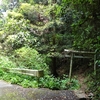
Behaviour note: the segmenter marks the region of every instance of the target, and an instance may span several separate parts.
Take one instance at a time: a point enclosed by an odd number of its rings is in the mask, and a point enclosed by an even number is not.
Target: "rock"
[[[11,87],[13,85],[2,80],[0,80],[0,88],[7,87]]]
[[[79,100],[89,100],[88,96],[82,91],[78,90],[74,90],[75,95],[77,96]]]
[[[94,96],[93,93],[90,93],[88,94],[89,100],[92,100],[93,96]]]

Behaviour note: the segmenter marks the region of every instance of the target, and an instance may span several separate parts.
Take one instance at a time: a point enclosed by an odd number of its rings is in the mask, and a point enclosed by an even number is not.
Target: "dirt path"
[[[83,74],[79,74],[81,75],[78,75],[78,79],[81,86],[80,89],[81,90],[85,92],[87,91],[87,86],[85,82],[85,76]]]
[[[52,90],[41,88],[43,89],[31,88],[23,88],[19,86],[10,84],[4,81],[0,81],[0,100],[78,100],[78,98],[74,93],[74,92],[66,90]]]

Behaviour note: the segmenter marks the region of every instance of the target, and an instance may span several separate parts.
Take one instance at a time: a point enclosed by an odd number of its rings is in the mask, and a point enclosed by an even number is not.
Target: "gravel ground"
[[[76,97],[73,91],[65,90],[52,90],[41,88],[40,89],[36,88],[24,88],[20,86],[14,85],[12,85],[3,81],[0,81],[0,100],[78,100],[77,95]]]

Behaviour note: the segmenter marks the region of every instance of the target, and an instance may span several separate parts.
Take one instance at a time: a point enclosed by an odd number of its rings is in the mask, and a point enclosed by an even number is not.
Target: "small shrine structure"
[[[86,59],[93,59],[94,61],[94,72],[96,75],[96,62],[95,64],[96,60],[96,52],[80,51],[73,50],[65,49],[64,50],[64,55],[65,57],[69,57],[70,59],[70,63],[69,76],[70,80],[71,78],[72,72],[73,58],[78,58],[83,59],[81,58]]]

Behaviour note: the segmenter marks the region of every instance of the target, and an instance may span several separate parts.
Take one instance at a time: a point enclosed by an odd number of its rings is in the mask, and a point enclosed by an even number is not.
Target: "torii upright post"
[[[69,79],[71,80],[72,71],[73,59],[73,52],[71,52],[70,66],[69,75]]]
[[[96,76],[96,52],[94,55],[94,73]]]

